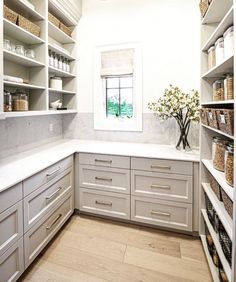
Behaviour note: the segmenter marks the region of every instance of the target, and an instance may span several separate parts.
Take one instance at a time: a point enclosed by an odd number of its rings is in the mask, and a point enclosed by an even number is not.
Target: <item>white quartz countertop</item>
[[[88,140],[72,140],[64,139],[59,141],[47,144],[48,145],[37,147],[36,149],[17,154],[13,156],[0,160],[0,192],[16,184],[68,156],[78,152],[104,154],[119,155],[135,157],[157,158],[161,159],[182,160],[182,161],[199,162],[199,152],[195,151],[185,152],[176,150],[175,147],[164,145],[141,143],[112,142]]]

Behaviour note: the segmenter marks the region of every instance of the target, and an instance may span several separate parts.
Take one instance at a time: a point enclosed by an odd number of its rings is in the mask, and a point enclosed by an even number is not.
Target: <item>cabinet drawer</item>
[[[131,220],[164,227],[171,228],[188,231],[192,231],[192,205],[184,203],[173,202],[161,200],[157,200],[135,196],[131,196]]]
[[[131,174],[132,176],[131,181],[132,185],[131,186],[131,190],[133,195],[150,197],[175,201],[192,203],[192,177],[186,175],[166,174],[144,171],[139,171],[133,170]]]
[[[23,182],[23,188],[24,196],[25,196],[31,193],[41,186],[53,180],[62,172],[73,165],[73,156],[71,156],[47,168],[27,179]]]
[[[27,231],[50,210],[67,192],[72,190],[72,174],[71,167],[61,174],[61,178],[57,182],[50,186],[46,185],[41,187],[32,193],[24,199],[24,230]]]
[[[20,277],[24,270],[24,266],[23,247],[23,238],[19,240],[10,248],[0,257],[0,282],[12,282],[16,281]]]
[[[37,256],[52,238],[65,222],[69,218],[73,212],[74,206],[73,202],[74,200],[72,194],[68,194],[56,205],[55,209],[51,210],[49,214],[41,220],[28,231],[24,236],[25,261],[25,267],[28,267],[30,264]]]
[[[179,174],[192,175],[192,162],[179,161],[169,160],[154,159],[142,158],[131,158],[131,169],[150,171],[165,173],[172,173]]]
[[[22,201],[18,202],[18,203],[6,210],[2,213],[0,213],[0,256],[19,239],[23,234],[23,218],[22,205]]]
[[[16,185],[5,190],[1,192],[0,193],[0,213],[2,212],[13,205],[17,202],[21,200],[22,200],[23,194],[22,187],[22,183],[20,183]]]
[[[94,166],[80,165],[79,172],[79,181],[80,187],[89,188],[100,190],[104,190],[113,192],[126,193],[130,193],[130,170],[125,169],[103,168]]]
[[[80,210],[91,213],[114,217],[126,219],[130,219],[130,197],[129,195],[107,192],[99,191],[88,189],[80,188],[79,195],[80,206]]]
[[[82,164],[92,165],[108,167],[125,168],[129,169],[130,167],[130,159],[129,157],[121,156],[106,155],[100,154],[94,154],[84,153],[80,153],[79,156],[79,163]]]

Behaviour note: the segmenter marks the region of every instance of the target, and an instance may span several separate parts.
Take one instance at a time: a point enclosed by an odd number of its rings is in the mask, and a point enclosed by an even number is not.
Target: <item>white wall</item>
[[[80,113],[93,113],[93,54],[95,46],[136,41],[141,42],[143,46],[143,112],[148,113],[147,105],[149,101],[153,101],[159,97],[170,83],[180,86],[185,90],[190,90],[194,88],[199,89],[200,51],[199,53],[200,41],[200,15],[198,5],[200,0],[83,0],[83,14],[79,24],[78,39],[79,48],[78,53],[79,79],[79,87],[78,109]]]

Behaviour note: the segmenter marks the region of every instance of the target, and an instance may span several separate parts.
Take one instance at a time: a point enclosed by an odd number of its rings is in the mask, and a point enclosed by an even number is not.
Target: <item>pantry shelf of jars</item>
[[[201,185],[200,194],[201,203],[200,208],[200,233],[203,246],[214,281],[236,281],[235,260],[236,249],[235,245],[236,221],[235,203],[234,178],[234,109],[235,105],[234,94],[234,16],[235,12],[234,7],[234,0],[201,0],[200,5],[202,15],[201,30],[202,39],[201,58],[201,117],[200,140],[201,170],[200,181]]]
[[[76,50],[76,37],[77,23],[64,13],[53,6],[53,1],[47,0],[38,1],[4,0],[0,7],[0,14],[1,18],[0,27],[0,36],[4,44],[0,49],[0,60],[2,57],[4,64],[0,68],[0,73],[3,79],[0,83],[0,89],[3,94],[0,98],[0,112],[4,112],[3,118],[37,115],[62,114],[76,113],[77,79]]]

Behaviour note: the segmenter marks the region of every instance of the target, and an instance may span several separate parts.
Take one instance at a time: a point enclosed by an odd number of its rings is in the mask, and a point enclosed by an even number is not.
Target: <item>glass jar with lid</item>
[[[29,49],[25,50],[25,55],[26,57],[31,59],[35,59],[35,51],[32,49]]]
[[[20,90],[16,90],[16,91],[13,95],[13,111],[27,111],[29,110],[28,95],[28,94]]]
[[[222,80],[216,80],[213,84],[213,101],[217,101],[224,100],[224,81]]]
[[[235,99],[234,98],[234,81],[233,74],[227,74],[224,80],[224,90],[225,100]]]
[[[57,56],[55,52],[53,52],[53,67],[57,68],[58,70],[58,60]]]
[[[219,137],[213,137],[212,144],[212,153],[213,167],[218,170],[220,171],[224,171],[225,169],[225,157],[226,141],[224,140]]]
[[[215,46],[213,46],[209,48],[208,51],[208,69],[212,69],[211,68],[215,67],[216,63],[215,54]]]
[[[11,48],[11,44],[10,40],[6,39],[4,39],[4,49],[8,51],[12,51]]]
[[[225,156],[225,177],[226,181],[229,185],[233,187],[234,185],[234,145],[233,143],[229,143],[226,147]]]
[[[4,112],[11,112],[12,110],[12,97],[10,92],[4,90]]]
[[[62,57],[59,55],[57,55],[58,59],[58,67],[61,71],[63,68]]]
[[[224,55],[225,59],[228,58],[233,55],[234,49],[234,26],[232,26],[228,28],[225,32],[223,36],[224,38]]]
[[[224,39],[225,38],[221,37],[216,41],[215,46],[215,55],[216,65],[219,65],[224,59]]]
[[[19,55],[24,56],[25,54],[25,49],[23,45],[16,45],[15,50],[15,52]]]

